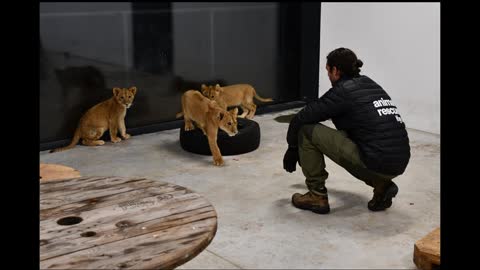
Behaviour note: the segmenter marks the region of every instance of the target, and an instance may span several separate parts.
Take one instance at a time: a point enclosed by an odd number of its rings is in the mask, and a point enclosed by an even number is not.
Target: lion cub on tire
[[[274,100],[270,98],[263,98],[258,95],[255,90],[251,85],[247,84],[238,84],[227,86],[221,87],[218,83],[214,86],[207,86],[202,83],[201,88],[202,94],[212,100],[215,100],[219,105],[225,109],[231,106],[241,106],[243,113],[237,117],[251,119],[254,117],[256,110],[256,106],[252,99],[255,98],[263,102],[270,102]]]
[[[109,130],[111,140],[114,144],[122,139],[116,136],[119,131],[123,139],[129,139],[130,135],[126,133],[125,120],[126,111],[131,106],[137,91],[137,87],[132,87],[128,89],[113,88],[113,97],[98,104],[89,109],[81,118],[72,140],[68,146],[52,150],[49,152],[57,152],[73,148],[79,141],[81,138],[84,145],[93,146],[102,145],[106,142],[100,139],[105,131]]]
[[[236,108],[230,111],[227,111],[219,106],[215,101],[210,100],[202,95],[199,91],[193,90],[187,90],[182,97],[182,111],[175,116],[179,119],[183,114],[185,126],[185,131],[193,130],[195,128],[192,121],[200,128],[207,137],[211,153],[212,153],[214,165],[219,166],[223,165],[224,163],[220,150],[217,144],[217,136],[219,128],[226,132],[229,136],[233,136],[238,133],[237,126],[237,119],[238,109]]]

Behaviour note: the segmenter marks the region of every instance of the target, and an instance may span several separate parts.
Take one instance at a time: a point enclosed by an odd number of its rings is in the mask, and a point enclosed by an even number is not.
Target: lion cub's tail
[[[260,101],[263,102],[271,102],[274,100],[271,98],[263,98],[259,96],[256,92],[255,90],[255,98]]]
[[[78,143],[80,139],[80,127],[77,127],[76,132],[75,130],[74,136],[71,142],[68,146],[60,148],[54,149],[51,150],[50,153],[58,152],[70,149],[75,147]]]

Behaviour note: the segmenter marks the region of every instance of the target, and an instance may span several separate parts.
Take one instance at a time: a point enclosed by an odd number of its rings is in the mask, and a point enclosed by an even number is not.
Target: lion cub
[[[102,145],[106,142],[100,139],[106,130],[110,130],[110,137],[112,142],[116,143],[122,140],[117,136],[118,130],[124,139],[129,139],[130,135],[126,133],[125,121],[126,110],[131,106],[137,91],[137,87],[132,87],[128,89],[113,88],[113,97],[98,104],[89,109],[81,118],[72,140],[68,146],[52,150],[49,152],[57,152],[73,148],[79,141],[81,138],[84,145],[93,146]]]
[[[214,86],[207,86],[204,84],[201,85],[202,94],[210,99],[214,100],[222,107],[226,109],[231,106],[240,106],[243,110],[243,114],[237,117],[251,119],[254,117],[256,110],[256,106],[253,100],[254,96],[257,100],[264,102],[270,102],[274,100],[270,98],[263,98],[258,95],[255,90],[251,85],[247,84],[238,84],[227,86],[221,87],[218,83]]]
[[[179,118],[184,115],[185,131],[193,130],[195,128],[192,121],[200,128],[207,137],[211,153],[212,153],[214,165],[219,166],[223,165],[224,163],[220,150],[217,144],[217,136],[219,128],[226,132],[229,136],[233,136],[238,133],[237,126],[237,119],[238,109],[236,108],[230,111],[227,111],[219,106],[215,101],[210,100],[202,95],[199,91],[193,90],[187,90],[182,97],[182,112],[177,113],[176,117]]]

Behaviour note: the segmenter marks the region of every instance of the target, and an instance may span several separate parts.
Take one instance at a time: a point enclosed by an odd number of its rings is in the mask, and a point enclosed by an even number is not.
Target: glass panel
[[[181,110],[180,99],[183,92],[189,89],[199,89],[202,83],[227,85],[241,83],[247,83],[253,85],[260,96],[274,98],[276,103],[298,100],[299,34],[299,9],[297,4],[267,2],[261,3],[199,3],[177,2],[147,3],[112,2],[108,3],[40,3],[40,131],[41,143],[71,138],[80,118],[90,107],[112,96],[112,88],[136,86],[138,90],[134,103],[127,113],[126,126],[131,128],[175,120],[175,114]]]

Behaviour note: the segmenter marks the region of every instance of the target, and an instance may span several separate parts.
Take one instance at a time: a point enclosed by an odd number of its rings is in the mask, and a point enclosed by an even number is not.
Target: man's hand
[[[286,152],[284,156],[283,162],[283,166],[286,171],[291,173],[295,171],[296,169],[296,163],[300,161],[299,160],[298,148],[290,147],[289,147]]]

